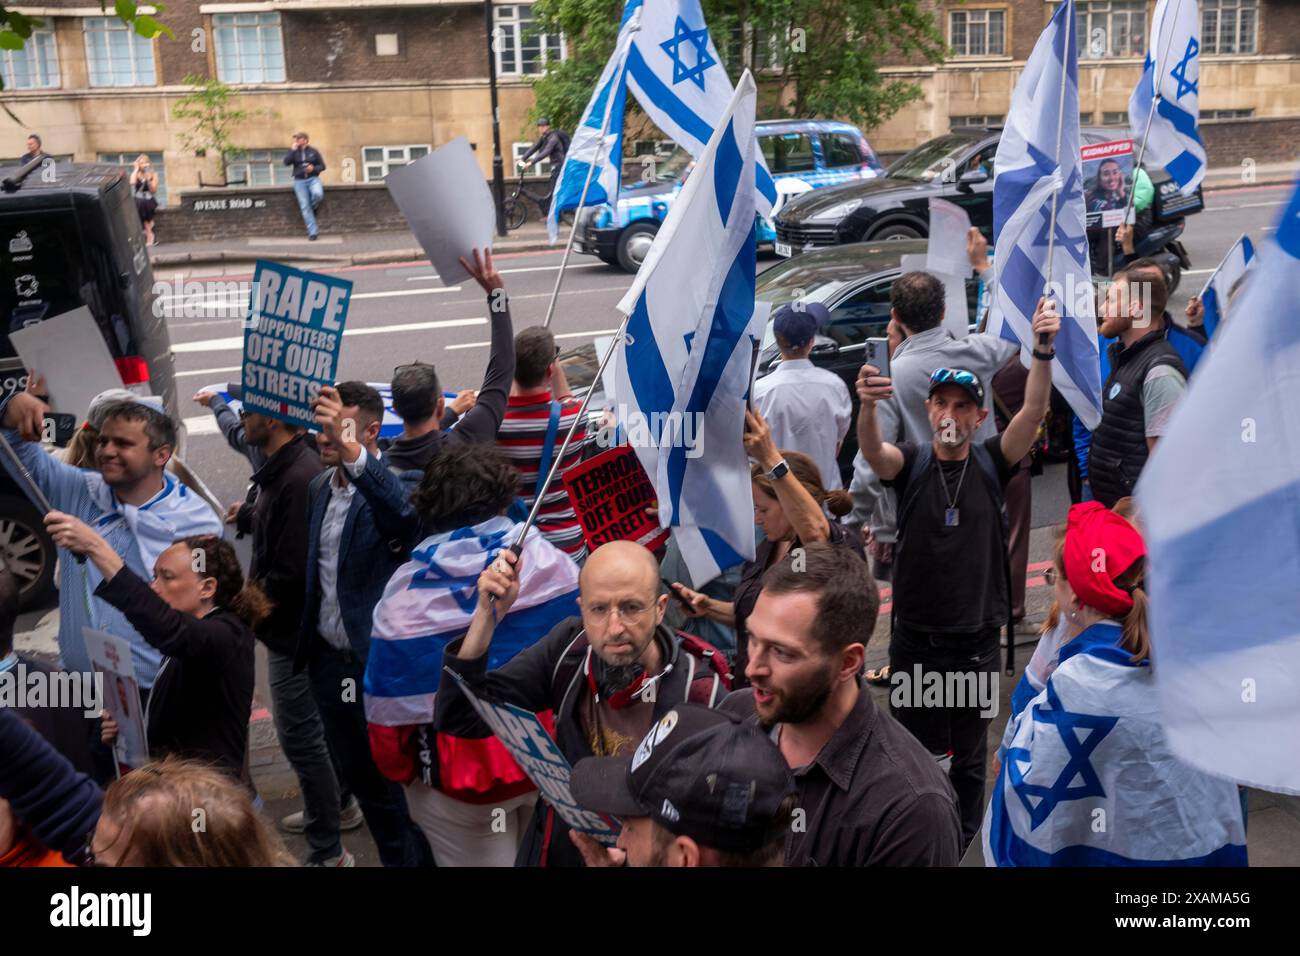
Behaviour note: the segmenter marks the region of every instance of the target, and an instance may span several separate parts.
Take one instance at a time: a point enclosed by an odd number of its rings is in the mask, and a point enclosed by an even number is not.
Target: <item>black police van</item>
[[[10,333],[84,306],[88,307],[115,361],[124,386],[142,394],[161,396],[174,419],[177,408],[170,344],[164,315],[154,308],[153,276],[126,170],[118,166],[64,162],[44,158],[19,166],[0,167],[0,384],[0,399],[26,387],[27,372],[10,341]],[[24,609],[43,605],[52,598],[56,549],[44,531],[41,516],[9,474],[0,468],[0,560],[18,577]]]

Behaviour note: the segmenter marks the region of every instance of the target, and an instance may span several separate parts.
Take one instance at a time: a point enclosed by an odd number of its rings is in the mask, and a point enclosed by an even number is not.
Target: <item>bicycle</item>
[[[527,222],[529,214],[527,200],[531,200],[538,209],[540,218],[545,219],[548,215],[552,192],[548,191],[540,194],[529,191],[525,187],[524,178],[522,174],[517,178],[513,193],[503,201],[507,230],[512,231],[518,229]],[[566,224],[572,222],[572,211],[561,212],[560,220]]]

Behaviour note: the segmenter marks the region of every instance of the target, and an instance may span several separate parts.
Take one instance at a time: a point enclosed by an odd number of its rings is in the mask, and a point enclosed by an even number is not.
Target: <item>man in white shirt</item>
[[[767,422],[778,449],[802,452],[810,456],[819,467],[824,488],[834,490],[843,487],[837,459],[840,447],[848,431],[852,416],[851,396],[846,385],[834,372],[815,366],[809,359],[816,331],[830,323],[830,312],[820,303],[798,302],[781,307],[774,318],[774,331],[782,359],[777,369],[754,384],[754,403]]]

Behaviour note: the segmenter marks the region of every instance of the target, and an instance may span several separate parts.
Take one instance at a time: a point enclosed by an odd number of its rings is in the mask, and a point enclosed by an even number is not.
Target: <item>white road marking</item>
[[[395,333],[488,324],[486,317],[407,323],[359,329],[345,329],[343,337]],[[172,351],[176,353],[243,350],[244,341],[242,336],[202,340],[172,345]]]
[[[513,269],[499,270],[501,275],[508,275],[537,272],[556,271],[559,267],[558,262],[556,265],[531,267],[524,267]],[[577,263],[571,262],[565,269],[594,268],[598,267],[605,268],[611,268],[602,262]],[[440,278],[436,272],[405,277],[407,281],[423,281]]]
[[[557,339],[578,338],[592,336],[610,335],[615,333],[618,329],[606,329],[557,334],[552,337]],[[444,346],[445,351],[484,347],[489,347],[491,343],[486,341]]]
[[[1202,212],[1215,212],[1239,209],[1273,207],[1287,204],[1287,200],[1276,201],[1207,207]]]

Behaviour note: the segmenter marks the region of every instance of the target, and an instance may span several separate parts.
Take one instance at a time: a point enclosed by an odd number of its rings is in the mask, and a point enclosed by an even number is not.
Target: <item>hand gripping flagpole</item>
[[[621,83],[630,49],[632,35],[640,29],[640,9],[634,14],[625,31],[620,59],[611,79],[602,126],[598,142],[597,158],[602,155],[611,122],[617,86]],[[543,324],[543,328],[549,328],[554,314],[562,281],[571,253],[582,211],[585,207],[589,188],[596,169],[596,162],[590,162],[589,167],[572,224]],[[552,204],[558,200],[558,196],[552,194]]]

